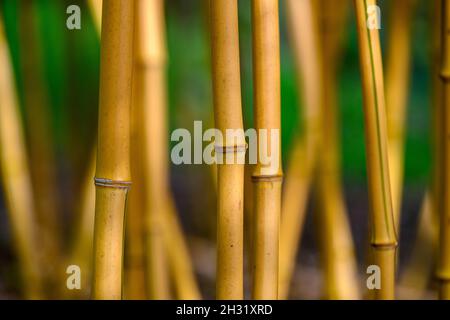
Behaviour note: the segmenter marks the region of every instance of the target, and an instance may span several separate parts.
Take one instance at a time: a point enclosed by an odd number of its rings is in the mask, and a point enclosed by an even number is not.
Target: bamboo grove
[[[385,2],[373,0],[200,0],[196,1],[132,0],[13,0],[0,2],[0,298],[40,299],[153,300],[327,299],[332,300],[450,298],[450,95],[450,0],[400,0]]]

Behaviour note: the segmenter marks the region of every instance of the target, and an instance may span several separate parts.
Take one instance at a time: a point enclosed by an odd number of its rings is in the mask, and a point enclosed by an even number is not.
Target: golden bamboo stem
[[[43,297],[41,278],[41,266],[37,255],[38,247],[36,242],[35,215],[35,210],[31,180],[26,154],[20,116],[18,112],[18,105],[14,83],[14,77],[3,27],[3,22],[0,18],[0,95],[1,99],[0,108],[0,164],[2,183],[13,237],[24,287],[24,296],[28,299],[38,299]]]
[[[450,141],[445,138],[442,141],[442,153],[443,159],[441,173],[443,174],[442,189],[442,203],[440,219],[440,244],[437,271],[437,277],[439,281],[439,298],[447,300],[450,299],[450,204]],[[450,133],[450,34],[448,31],[450,28],[450,0],[442,0],[441,7],[441,12],[442,16],[441,21],[441,35],[442,39],[441,56],[440,76],[442,83],[442,98],[441,103],[442,105],[443,137],[448,137]]]
[[[130,185],[130,113],[132,82],[134,20],[134,1],[124,0],[108,0],[103,4],[101,50],[100,92],[98,144],[96,175],[96,197],[94,243],[94,268],[93,299],[120,299],[122,294],[122,276],[124,217],[128,189]]]
[[[276,153],[270,156],[278,158],[276,163],[264,164],[259,152],[252,178],[254,183],[254,239],[253,246],[254,254],[252,294],[253,299],[278,299],[279,232],[279,225],[281,206],[281,190],[282,180],[280,126],[280,56],[278,8],[278,0],[252,0],[253,47],[254,107],[255,119],[255,127],[260,135],[263,128],[269,136],[264,146],[259,139],[258,151],[261,147]],[[277,136],[271,134],[276,132]]]
[[[391,197],[387,148],[387,138],[386,115],[382,63],[378,29],[374,28],[368,28],[367,22],[368,18],[367,14],[368,6],[377,5],[375,0],[354,0],[356,15],[359,49],[361,76],[363,89],[365,124],[366,152],[370,214],[371,247],[373,263],[379,267],[381,272],[381,288],[374,290],[374,298],[379,299],[395,299],[395,264],[397,244]]]
[[[136,28],[134,90],[136,108],[141,109],[142,121],[140,122],[143,146],[142,156],[144,188],[146,195],[144,199],[144,205],[146,232],[147,268],[147,290],[150,299],[169,299],[169,282],[166,257],[163,240],[163,218],[166,198],[160,194],[167,194],[168,190],[167,144],[166,109],[165,64],[166,60],[164,16],[163,1],[137,0],[136,5]]]
[[[389,164],[394,217],[397,232],[399,232],[403,183],[404,163],[405,125],[409,87],[411,51],[411,27],[415,4],[416,0],[402,0],[392,2],[391,13],[389,23],[387,60],[386,67],[386,96]]]
[[[237,0],[215,0],[210,3],[212,59],[213,97],[214,103],[215,125],[224,135],[227,129],[243,129],[241,101],[238,18]],[[243,201],[244,165],[236,162],[232,164],[218,164],[218,178],[217,199],[218,203],[217,214],[217,272],[216,295],[217,299],[243,299]],[[243,135],[238,141],[226,141],[216,145],[216,151],[219,156],[233,153],[234,159],[245,153],[245,140]]]

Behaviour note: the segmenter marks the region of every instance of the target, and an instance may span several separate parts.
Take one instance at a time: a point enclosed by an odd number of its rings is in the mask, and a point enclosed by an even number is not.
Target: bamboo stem
[[[27,159],[20,117],[18,113],[18,105],[14,83],[14,77],[3,27],[3,22],[0,17],[0,95],[1,99],[0,108],[0,164],[2,183],[11,227],[21,272],[24,295],[28,299],[38,299],[43,297],[41,278],[41,266],[37,255],[38,249],[36,241],[35,216],[35,210],[31,180]]]
[[[122,274],[124,219],[127,193],[130,185],[130,115],[133,55],[134,11],[134,1],[124,0],[107,0],[103,6],[103,11],[101,51],[100,93],[98,146],[96,176],[96,197],[94,243],[94,270],[93,299],[120,299],[122,294]]]
[[[261,130],[265,129],[270,138],[265,141],[265,146],[259,138],[258,150],[266,148],[272,152],[271,156],[277,158],[278,161],[266,164],[262,160],[260,152],[258,155],[258,162],[255,166],[252,178],[254,183],[254,253],[252,298],[257,299],[278,299],[279,232],[279,225],[281,206],[281,191],[282,179],[281,156],[280,123],[280,56],[278,8],[278,0],[252,0],[252,7],[254,99],[255,127],[261,136]]]
[[[448,138],[450,131],[450,34],[448,31],[450,28],[450,0],[442,0],[441,9],[442,18],[441,23],[441,36],[442,38],[440,76],[442,83],[442,110],[443,127],[442,154],[443,158],[441,171],[443,175],[442,188],[442,203],[440,221],[440,245],[437,272],[437,277],[439,281],[439,298],[446,300],[450,299],[450,167],[450,142]]]
[[[238,19],[237,0],[216,0],[210,2],[211,28],[213,96],[214,103],[215,127],[223,133],[228,129],[243,129],[241,102]],[[217,272],[216,295],[217,299],[243,299],[243,203],[244,165],[237,163],[229,164],[218,164],[217,213]],[[216,145],[216,151],[219,156],[232,151],[234,160],[245,153],[245,140],[243,135],[236,141],[226,141]]]
[[[370,224],[372,257],[374,264],[380,268],[381,274],[381,288],[375,290],[374,295],[375,299],[394,299],[395,293],[395,263],[397,242],[392,207],[387,149],[387,139],[386,116],[381,52],[378,29],[370,29],[367,25],[368,18],[367,14],[368,6],[377,4],[375,0],[354,0],[357,25],[361,75],[363,89],[365,124],[366,154],[370,211]]]
[[[147,268],[147,290],[150,299],[169,299],[169,282],[167,266],[167,259],[163,241],[163,216],[166,209],[166,199],[164,195],[168,192],[167,160],[166,113],[165,65],[166,60],[164,16],[163,0],[137,0],[136,5],[136,31],[134,88],[135,102],[141,111],[142,119],[140,123],[143,147],[143,179],[145,192],[144,203],[146,232]]]
[[[411,29],[412,21],[416,0],[401,0],[392,2],[391,13],[388,36],[386,72],[386,96],[389,164],[394,215],[397,233],[399,232],[403,183],[404,163],[405,126],[409,87],[411,52]]]

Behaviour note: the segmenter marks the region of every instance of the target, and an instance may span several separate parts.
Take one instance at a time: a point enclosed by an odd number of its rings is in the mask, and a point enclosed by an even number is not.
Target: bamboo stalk
[[[441,171],[443,175],[442,186],[442,203],[440,221],[440,243],[437,272],[437,277],[439,281],[439,298],[446,300],[450,299],[450,204],[450,141],[446,138],[450,133],[450,40],[450,35],[448,31],[450,28],[450,0],[442,0],[441,7],[441,12],[442,16],[441,21],[441,34],[442,40],[440,70],[440,76],[442,83],[442,95],[441,106],[443,126],[442,153],[443,158]]]
[[[140,122],[143,146],[143,175],[145,192],[144,203],[146,232],[147,268],[147,290],[150,299],[169,299],[169,280],[167,270],[167,258],[164,250],[163,235],[163,218],[166,198],[160,194],[167,194],[168,190],[167,164],[168,160],[166,155],[167,151],[166,122],[165,114],[166,110],[165,65],[166,60],[164,16],[163,1],[137,0],[136,5],[136,39],[134,92],[136,107],[141,109],[142,121]]]
[[[122,274],[124,219],[127,193],[130,186],[130,114],[132,75],[133,57],[134,1],[124,0],[110,0],[103,3],[101,52],[100,97],[97,164],[95,181],[96,189],[95,225],[94,234],[94,268],[93,299],[120,299],[122,292]]]
[[[374,295],[375,299],[395,299],[395,264],[397,244],[391,197],[387,149],[387,139],[386,116],[382,63],[378,29],[370,29],[367,25],[368,18],[367,14],[368,6],[377,4],[375,0],[354,0],[356,15],[359,49],[361,76],[363,88],[365,123],[366,153],[370,214],[371,250],[373,263],[380,268],[381,288],[375,290]]]
[[[215,127],[223,133],[228,129],[243,129],[241,102],[238,19],[237,0],[215,0],[210,3],[212,59],[213,97],[214,103]],[[236,162],[232,164],[218,164],[217,213],[217,272],[216,295],[217,299],[243,299],[243,201],[244,165]],[[220,156],[227,153],[232,153],[234,160],[245,153],[245,140],[243,135],[236,141],[216,142],[216,153]]]
[[[28,166],[25,146],[20,117],[18,113],[18,103],[14,86],[14,77],[3,27],[3,22],[0,17],[0,95],[1,99],[0,108],[0,162],[1,176],[12,234],[17,253],[22,280],[24,296],[28,299],[38,299],[43,297],[41,278],[41,266],[37,255],[38,249],[36,241],[35,214],[35,208],[30,174]]]
[[[391,14],[389,22],[387,62],[386,65],[386,98],[387,114],[388,148],[389,164],[393,207],[397,233],[399,232],[403,183],[404,163],[405,126],[409,87],[411,52],[411,29],[412,21],[416,0],[401,0],[392,2]]]
[[[280,126],[280,55],[278,9],[278,0],[252,0],[253,47],[254,105],[255,121],[255,128],[261,134],[261,129],[266,129],[269,136],[264,146],[259,139],[258,151],[262,147],[273,152],[271,156],[277,158],[278,162],[265,164],[261,157],[261,153],[258,154],[258,162],[255,166],[252,178],[254,183],[254,253],[252,298],[257,299],[278,299],[279,232],[279,225],[281,206],[281,190],[282,180]],[[273,136],[274,131],[278,136]]]

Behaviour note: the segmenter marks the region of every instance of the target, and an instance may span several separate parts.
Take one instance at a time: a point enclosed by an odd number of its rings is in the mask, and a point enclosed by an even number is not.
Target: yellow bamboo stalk
[[[322,113],[322,135],[319,149],[317,182],[318,210],[317,214],[320,251],[321,258],[324,269],[324,293],[326,299],[358,299],[359,293],[357,270],[352,237],[343,195],[340,168],[340,136],[337,88],[338,79],[337,78],[339,62],[341,58],[341,50],[342,36],[345,29],[345,22],[350,2],[346,0],[329,2],[324,0],[318,6],[320,22],[322,69],[323,74],[321,78],[323,82],[318,84],[321,88],[323,108]]]
[[[224,135],[227,129],[243,129],[241,102],[238,20],[237,0],[215,0],[210,3],[212,60],[213,97],[214,103],[215,125]],[[216,295],[217,299],[243,299],[243,201],[244,165],[235,162],[232,164],[226,163],[218,165],[217,210],[217,272]],[[216,153],[221,156],[232,152],[234,160],[245,153],[245,140],[243,135],[236,141],[228,141],[216,142]]]
[[[441,7],[441,12],[442,16],[441,21],[441,35],[442,39],[441,56],[440,76],[442,83],[442,98],[441,102],[443,125],[442,154],[443,158],[441,171],[443,175],[442,188],[442,203],[440,219],[440,244],[437,271],[437,277],[439,281],[439,298],[446,300],[450,299],[450,204],[450,142],[447,137],[450,135],[450,34],[448,31],[450,28],[450,0],[442,0]]]
[[[411,50],[411,26],[416,0],[400,0],[392,2],[388,33],[386,73],[386,96],[389,164],[394,215],[397,232],[399,231],[401,212],[401,205],[403,184],[404,162],[405,124],[409,89]]]
[[[267,130],[268,140],[264,142],[259,140],[258,151],[262,147],[272,151],[271,157],[276,157],[278,161],[266,164],[262,160],[260,152],[258,155],[258,161],[255,166],[252,178],[254,183],[254,239],[253,246],[254,254],[252,294],[253,299],[278,299],[279,225],[281,206],[281,188],[282,182],[280,120],[280,56],[278,8],[278,0],[252,0],[253,50],[254,103],[255,127],[261,138],[261,129]],[[278,136],[273,136],[274,131]]]
[[[3,22],[0,18],[0,115],[0,165],[2,182],[14,244],[16,248],[19,265],[21,272],[24,296],[28,299],[38,299],[43,297],[41,278],[41,266],[37,255],[38,249],[36,240],[35,215],[35,209],[30,174],[28,166],[25,146],[20,117],[18,113],[18,105],[14,83],[14,77],[3,27]]]
[[[167,165],[168,160],[166,155],[167,151],[166,122],[165,114],[166,110],[165,65],[166,60],[164,16],[164,9],[162,0],[136,0],[136,29],[134,85],[134,91],[136,107],[141,109],[141,119],[140,124],[142,137],[143,175],[145,190],[144,202],[146,233],[147,267],[147,290],[150,299],[169,299],[169,282],[166,257],[164,249],[162,226],[166,198],[161,194],[167,194],[168,190]]]
[[[395,264],[397,244],[391,197],[387,149],[387,138],[386,115],[382,63],[378,29],[368,27],[368,7],[376,4],[375,0],[354,0],[356,15],[359,49],[361,76],[363,89],[365,124],[366,154],[368,181],[372,261],[380,268],[381,288],[374,290],[374,298],[379,299],[395,299]]]
[[[99,118],[98,146],[96,174],[96,197],[94,243],[94,278],[92,295],[94,299],[120,299],[122,294],[122,274],[124,219],[127,193],[130,185],[130,113],[132,82],[134,15],[134,1],[124,0],[108,0],[103,4],[102,27]]]
[[[318,142],[320,138],[321,93],[320,79],[322,77],[318,47],[317,27],[313,12],[313,2],[309,0],[287,0],[286,5],[286,11],[288,23],[288,29],[294,56],[298,77],[299,91],[303,93],[304,107],[303,111],[304,115],[305,130],[304,137],[296,139],[288,164],[282,200],[282,210],[280,230],[279,283],[279,298],[284,299],[288,297],[289,286],[294,268],[306,212],[306,207],[310,185],[316,161]]]

